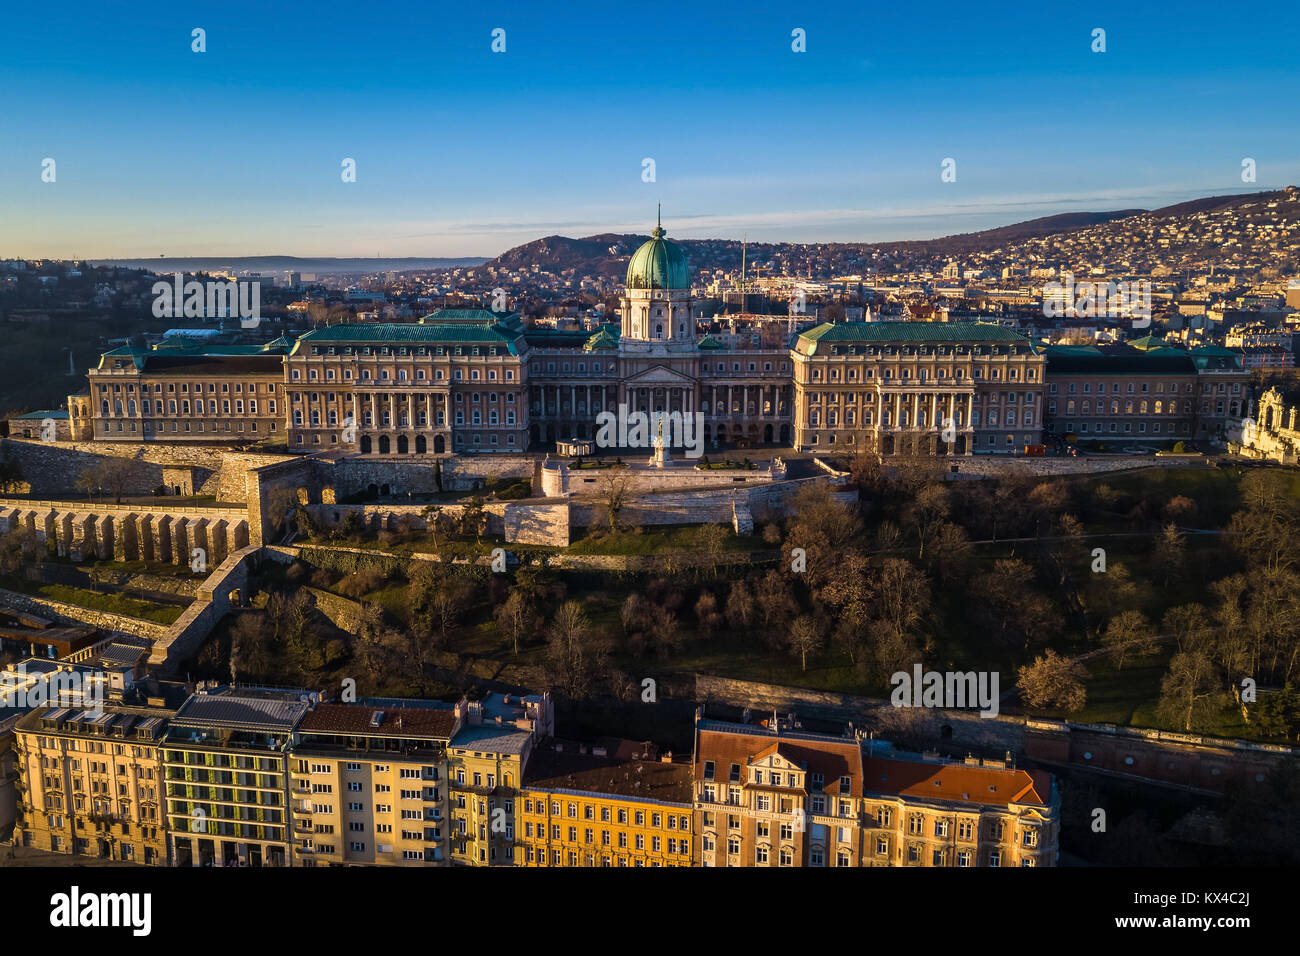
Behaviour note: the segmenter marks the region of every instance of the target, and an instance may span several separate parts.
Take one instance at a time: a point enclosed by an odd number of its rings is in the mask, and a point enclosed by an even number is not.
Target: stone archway
[[[409,444],[407,436],[401,435],[397,437],[396,447],[398,454],[407,454],[409,450]]]
[[[434,454],[441,454],[445,452],[445,439],[443,435],[439,434],[434,436]]]
[[[390,440],[388,436],[380,436],[378,444],[378,448],[379,454],[388,454],[390,451]]]
[[[769,444],[773,442],[774,430],[772,425],[770,424],[764,426],[763,435],[763,441]]]
[[[372,449],[372,441],[370,436],[366,435],[361,437],[360,444],[360,454],[370,454]]]
[[[417,454],[425,454],[427,450],[427,441],[425,435],[417,435],[415,443],[415,450]]]
[[[790,426],[783,424],[780,428],[780,441],[782,445],[790,445]]]

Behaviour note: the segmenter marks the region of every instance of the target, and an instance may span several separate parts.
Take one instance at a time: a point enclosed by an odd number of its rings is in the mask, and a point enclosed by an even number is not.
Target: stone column
[[[111,560],[114,555],[114,515],[104,515],[93,519],[96,536],[96,542],[95,553],[100,560]]]
[[[186,558],[186,563],[192,563],[192,552],[196,549],[201,550],[204,563],[210,572],[216,565],[208,533],[208,520],[204,517],[191,522],[188,527],[190,556]]]
[[[117,559],[123,561],[135,561],[140,560],[139,536],[138,532],[139,516],[133,512],[122,516],[118,519],[114,544],[114,554]]]
[[[46,528],[45,537],[53,536],[56,542],[56,551],[61,556],[67,556],[75,542],[75,532],[74,525],[75,513],[67,512],[55,516],[51,510],[47,517],[47,523],[41,525]]]
[[[209,568],[214,569],[222,563],[229,553],[228,538],[228,522],[224,519],[216,519],[209,522],[207,530],[209,553]]]
[[[186,517],[172,518],[171,528],[172,534],[172,562],[179,566],[189,566],[191,558],[191,523]]]
[[[174,558],[172,529],[173,519],[168,514],[156,517],[154,525],[155,549],[155,560],[167,563],[177,563]]]
[[[145,515],[138,520],[138,539],[140,554],[140,559],[146,562],[153,562],[157,560],[155,545],[155,526],[156,520],[153,515]]]

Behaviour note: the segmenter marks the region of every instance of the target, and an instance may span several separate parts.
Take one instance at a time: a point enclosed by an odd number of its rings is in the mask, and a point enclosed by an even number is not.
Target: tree
[[[905,511],[908,522],[915,531],[918,545],[918,558],[924,560],[926,548],[934,528],[948,517],[950,507],[946,485],[936,483],[923,485],[918,491]]]
[[[1167,587],[1171,578],[1181,572],[1184,567],[1186,559],[1186,540],[1174,523],[1170,522],[1163,529],[1160,536],[1156,539],[1152,558],[1153,568],[1162,578],[1163,586]]]
[[[496,607],[494,614],[499,630],[511,639],[514,655],[518,656],[520,641],[539,627],[541,620],[524,590],[517,586],[511,589],[506,601]]]
[[[1142,655],[1152,652],[1159,643],[1145,615],[1135,610],[1126,610],[1111,618],[1102,634],[1101,640],[1104,646],[1109,648],[1112,660],[1118,670],[1122,670],[1129,655]]]
[[[969,568],[972,552],[972,546],[968,535],[963,527],[948,521],[940,521],[932,530],[932,540],[930,548],[930,563],[941,581],[946,584],[954,580],[964,578]]]
[[[120,504],[132,480],[135,470],[133,461],[125,458],[103,457],[79,474],[75,484],[78,489],[86,491],[90,498],[106,493],[113,496],[116,503]]]
[[[888,558],[883,561],[875,579],[874,588],[878,617],[898,639],[908,635],[919,625],[930,602],[930,589],[924,574],[908,561],[900,558]]]
[[[702,636],[706,638],[710,637],[723,625],[723,616],[720,612],[718,600],[712,592],[706,589],[702,591],[696,602],[694,609],[698,627]]]
[[[1177,495],[1170,499],[1163,509],[1163,515],[1168,522],[1181,523],[1194,519],[1198,511],[1198,507],[1195,501],[1187,496]]]
[[[547,666],[549,678],[553,686],[571,700],[581,700],[590,694],[598,683],[608,672],[608,647],[603,635],[593,629],[589,619],[579,603],[575,601],[566,601],[557,611],[548,629]]]
[[[770,646],[779,647],[784,643],[782,633],[798,610],[798,606],[791,594],[789,586],[784,576],[772,569],[757,578],[755,592],[758,615],[762,622],[764,632]]]
[[[1213,717],[1223,708],[1227,696],[1224,692],[1216,669],[1208,656],[1198,651],[1176,653],[1171,659],[1169,669],[1162,681],[1161,697],[1157,707],[1157,716],[1189,732],[1195,727],[1204,728],[1212,724]]]
[[[1070,713],[1080,710],[1085,705],[1087,696],[1084,682],[1088,673],[1081,662],[1060,656],[1053,649],[1048,649],[1045,654],[1034,659],[1033,663],[1018,668],[1018,686],[1026,706],[1037,709],[1058,708]]]
[[[456,626],[472,602],[474,591],[472,584],[460,573],[449,565],[438,562],[419,562],[414,564],[409,573],[410,587],[408,592],[413,618],[425,622],[431,630],[436,629],[441,642],[445,642],[451,629]]]
[[[0,459],[0,491],[7,493],[20,491],[24,482],[24,477],[21,467],[18,462],[6,456]]]
[[[439,505],[428,505],[422,509],[421,515],[425,521],[427,531],[432,539],[435,551],[440,551],[440,536],[450,533],[452,521]]]
[[[393,645],[393,634],[385,624],[382,606],[376,603],[368,602],[362,605],[357,628],[357,657],[373,681],[377,681],[384,675],[396,669],[399,655]]]
[[[756,602],[752,591],[744,579],[739,579],[731,582],[726,602],[726,615],[728,623],[732,630],[743,631],[749,627],[755,618],[756,608]]]
[[[460,534],[467,536],[473,533],[477,543],[481,543],[482,535],[487,529],[487,515],[484,509],[484,499],[480,496],[473,496],[463,505],[459,520],[459,526]]]
[[[1191,603],[1170,608],[1166,611],[1162,620],[1162,629],[1174,637],[1176,649],[1180,652],[1205,649],[1210,645],[1213,637],[1210,613],[1203,605]]]
[[[790,646],[793,652],[798,655],[801,661],[801,670],[806,672],[807,657],[809,653],[814,653],[821,647],[824,640],[824,636],[822,628],[814,618],[809,615],[801,615],[793,623],[790,629]]]
[[[699,527],[696,531],[696,544],[698,551],[709,558],[710,573],[716,575],[720,557],[724,549],[727,533],[721,525],[715,524],[706,524]]]
[[[608,524],[608,528],[611,533],[617,532],[619,525],[619,516],[623,509],[630,492],[630,478],[623,474],[621,468],[607,468],[601,474],[598,487],[601,493]]]
[[[996,560],[993,569],[977,576],[973,582],[973,590],[981,598],[970,607],[969,615],[1005,640],[1020,639],[1027,649],[1033,640],[1043,641],[1061,629],[1063,622],[1054,602],[1034,587],[1035,571],[1028,563],[1015,558]]]

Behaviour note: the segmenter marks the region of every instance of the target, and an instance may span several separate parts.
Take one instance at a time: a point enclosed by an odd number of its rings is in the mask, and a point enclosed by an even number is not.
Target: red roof
[[[1048,806],[1051,792],[1051,775],[1044,771],[1031,771],[953,763],[866,758],[864,771],[867,792],[894,794],[920,799],[935,799],[976,804],[1008,805],[1014,802]]]

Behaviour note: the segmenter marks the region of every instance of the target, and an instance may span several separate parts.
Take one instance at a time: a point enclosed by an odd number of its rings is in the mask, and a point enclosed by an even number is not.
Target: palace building
[[[772,445],[804,451],[878,452],[883,455],[960,455],[1015,452],[1039,442],[1045,428],[1076,435],[1220,438],[1230,417],[1239,413],[1243,368],[1232,352],[1217,350],[1045,348],[1021,332],[990,323],[903,321],[822,323],[782,341],[753,331],[705,334],[685,255],[659,225],[630,259],[618,320],[588,331],[528,327],[515,312],[443,308],[413,323],[349,323],[324,327],[260,346],[216,345],[169,339],[152,349],[124,347],[105,353],[90,374],[90,397],[78,396],[72,430],[98,440],[285,443],[291,452],[330,452],[379,457],[506,453],[554,449],[556,441],[594,438],[601,412],[700,414],[705,447]],[[1130,413],[1127,387],[1148,380],[1178,389],[1178,400],[1137,397]],[[1056,377],[1080,392],[1068,398]],[[1098,406],[1096,387],[1108,389]]]

